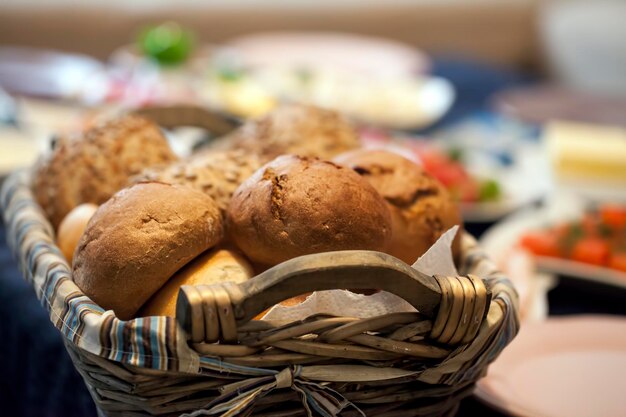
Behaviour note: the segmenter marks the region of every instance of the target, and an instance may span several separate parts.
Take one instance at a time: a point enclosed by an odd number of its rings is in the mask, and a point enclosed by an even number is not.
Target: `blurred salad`
[[[626,206],[606,204],[584,214],[582,218],[576,221],[561,223],[541,230],[529,231],[520,238],[520,245],[537,256],[560,258],[610,268],[621,271],[626,272]]]
[[[463,150],[459,148],[452,148],[445,151],[433,146],[418,146],[416,149],[419,157],[423,164],[425,169],[445,185],[455,198],[462,202],[469,203],[498,202],[502,197],[502,191],[500,183],[496,180],[492,178],[480,178],[470,173],[466,168],[464,157],[465,155]]]

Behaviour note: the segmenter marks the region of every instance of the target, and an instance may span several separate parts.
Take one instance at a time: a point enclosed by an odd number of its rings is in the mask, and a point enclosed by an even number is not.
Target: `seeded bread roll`
[[[130,177],[139,174],[144,168],[160,164],[169,164],[177,159],[158,127],[153,123],[137,116],[125,116],[88,131],[84,136],[66,137],[58,139],[54,148],[50,154],[39,161],[33,178],[33,188],[38,202],[56,229],[66,214],[81,203],[101,204],[110,198],[117,191],[127,185]]]
[[[224,151],[214,150],[205,150],[193,155],[185,161],[181,161],[166,167],[145,169],[143,173],[133,179],[133,182],[147,181],[158,181],[173,184],[187,185],[208,195],[215,200],[224,216],[233,193],[240,184],[257,170],[261,165],[259,158],[255,155],[239,150]]]
[[[179,290],[182,285],[208,285],[223,282],[241,283],[252,277],[253,273],[252,267],[244,257],[236,252],[225,249],[214,249],[200,255],[171,277],[164,286],[157,291],[140,310],[138,314],[139,317],[156,316],[163,316],[176,317],[176,303]]]
[[[118,318],[125,320],[131,319],[140,307],[178,270],[201,253],[216,245],[223,236],[223,224],[217,205],[209,196],[187,187],[153,182],[136,184],[119,192],[100,207],[93,216],[80,240],[73,259],[73,279],[86,295],[103,308],[113,310]]]
[[[358,136],[354,128],[343,116],[336,112],[306,105],[294,105],[282,106],[265,116],[257,120],[251,120],[226,137],[215,142],[214,147],[222,149],[241,149],[249,153],[257,154],[264,163],[284,154],[292,154],[329,159],[334,156],[360,146]]]
[[[384,251],[391,237],[391,218],[385,202],[373,187],[352,170],[321,160],[290,155],[279,157],[262,167],[239,187],[232,198],[227,215],[227,223],[230,237],[249,258],[261,264],[274,265],[289,259],[306,254],[340,250],[359,249]]]
[[[463,225],[458,206],[443,186],[434,178],[413,162],[395,153],[381,150],[369,150],[363,149],[346,153],[335,158],[334,161],[349,167],[366,179],[384,198],[390,210],[392,219],[392,238],[387,252],[411,265],[435,243],[441,235],[454,225]],[[454,260],[460,259],[460,231],[452,245]]]

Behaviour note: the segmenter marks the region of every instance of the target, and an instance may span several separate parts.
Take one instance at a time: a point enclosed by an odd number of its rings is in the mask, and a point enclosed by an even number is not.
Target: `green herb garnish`
[[[501,194],[501,189],[499,183],[492,179],[483,181],[480,185],[479,196],[479,200],[483,202],[488,201],[496,201],[500,198]]]

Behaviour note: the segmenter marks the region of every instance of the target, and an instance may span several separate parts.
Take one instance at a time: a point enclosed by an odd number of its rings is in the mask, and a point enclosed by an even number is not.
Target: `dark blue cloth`
[[[468,117],[491,112],[491,99],[494,94],[506,89],[528,85],[536,81],[535,77],[525,73],[516,72],[477,61],[458,57],[441,56],[434,59],[432,73],[450,81],[454,88],[456,96],[453,105],[443,118],[433,125],[418,132],[427,135],[442,128],[450,126]]]
[[[49,320],[46,310],[39,303],[32,288],[21,276],[5,242],[5,227],[0,224],[1,241],[0,246],[0,415],[32,417],[81,416],[87,417],[96,415],[95,407],[81,377],[74,368],[62,342],[61,336]]]

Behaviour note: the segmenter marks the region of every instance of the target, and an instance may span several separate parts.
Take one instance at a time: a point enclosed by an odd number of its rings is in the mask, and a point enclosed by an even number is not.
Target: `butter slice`
[[[573,179],[597,180],[626,183],[626,129],[622,128],[602,125],[596,125],[573,122],[554,121],[547,124],[543,134],[555,175],[562,178]]]

